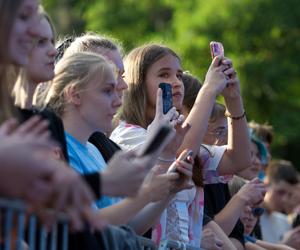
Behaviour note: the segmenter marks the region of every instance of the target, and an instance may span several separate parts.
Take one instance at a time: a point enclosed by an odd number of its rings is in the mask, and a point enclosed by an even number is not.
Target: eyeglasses
[[[221,129],[219,130],[215,130],[208,133],[211,135],[220,136],[224,137],[228,135],[228,133],[227,129]]]
[[[258,217],[259,217],[264,213],[265,209],[260,207],[255,207],[257,208],[252,208],[252,211],[251,211],[253,215],[253,216]]]

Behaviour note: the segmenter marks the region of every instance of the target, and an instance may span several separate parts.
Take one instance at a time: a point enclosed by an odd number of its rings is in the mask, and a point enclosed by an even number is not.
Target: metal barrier
[[[66,217],[62,215],[59,216],[57,224],[53,225],[51,231],[47,232],[45,226],[39,226],[37,218],[33,215],[27,216],[25,212],[26,211],[26,207],[25,203],[19,200],[11,200],[0,198],[0,250],[7,250],[14,249],[21,250],[26,249],[33,250],[37,249],[42,250],[57,250],[55,249],[67,250],[68,246],[68,225]],[[58,224],[60,224],[60,230],[58,230]],[[25,231],[27,232],[25,237]],[[58,241],[58,236],[60,240]]]
[[[156,246],[154,242],[151,240],[147,238],[141,237],[139,237],[139,240],[143,250],[204,250],[204,249],[196,247],[191,246],[178,241],[169,240],[165,240],[160,242],[159,246]]]
[[[38,220],[35,215],[25,215],[26,207],[25,203],[19,200],[11,200],[0,198],[0,250],[9,250],[13,249],[22,250],[58,250],[68,250],[68,225],[66,217],[63,215],[59,215],[58,224],[54,224],[49,233],[44,225],[39,225]],[[159,246],[156,246],[152,240],[142,237],[138,237],[143,250],[202,250],[201,248],[193,247],[178,241],[166,240],[168,241],[161,241]],[[59,229],[57,228],[59,223]]]

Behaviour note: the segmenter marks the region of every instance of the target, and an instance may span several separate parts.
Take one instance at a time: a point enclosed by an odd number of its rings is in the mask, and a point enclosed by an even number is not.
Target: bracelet
[[[225,115],[224,113],[225,117],[226,117],[230,118],[234,120],[239,120],[245,117],[246,115],[246,111],[244,111],[242,115],[238,116],[232,116],[226,109]]]
[[[175,157],[171,159],[164,158],[162,157],[158,157],[158,160],[162,162],[172,162],[176,161],[176,157]]]

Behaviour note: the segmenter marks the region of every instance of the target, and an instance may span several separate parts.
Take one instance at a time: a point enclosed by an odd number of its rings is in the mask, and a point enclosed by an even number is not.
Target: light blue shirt
[[[83,144],[71,135],[69,133],[65,132],[67,144],[67,148],[69,159],[69,164],[73,169],[81,174],[87,174],[97,172],[102,172],[107,166],[107,165],[103,157],[97,148],[92,144],[88,142],[85,144]],[[102,196],[98,201],[97,199],[96,204],[98,208],[103,208],[114,204],[118,201],[114,198],[106,196]]]

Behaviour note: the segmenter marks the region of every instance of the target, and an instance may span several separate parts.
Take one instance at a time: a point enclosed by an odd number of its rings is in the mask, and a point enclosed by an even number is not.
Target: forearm
[[[268,250],[291,250],[295,249],[288,246],[281,244],[275,244],[268,242],[260,240],[258,240],[257,239],[256,244]]]
[[[145,233],[146,232],[158,222],[162,213],[174,196],[175,195],[171,195],[166,199],[158,202],[152,203],[151,203],[146,206],[133,218],[132,218],[128,224],[134,229],[137,234],[141,235]]]
[[[251,165],[250,148],[250,141],[246,116],[236,119],[228,118],[228,143],[227,147],[226,156],[229,161],[229,165],[233,167],[230,168],[224,168],[220,169],[220,174],[232,174],[240,171],[250,166]],[[239,117],[243,115],[244,110],[241,97],[230,99],[225,99],[227,111],[232,117]],[[229,173],[225,171],[231,171]]]
[[[194,153],[198,152],[201,144],[206,133],[209,119],[213,106],[215,102],[216,95],[213,91],[209,89],[204,85],[201,89],[198,94],[195,102],[190,112],[185,121],[185,123],[190,123],[191,127],[185,136],[184,140],[180,147],[180,152],[187,148],[193,150]]]
[[[215,215],[214,220],[222,229],[225,233],[227,235],[229,235],[232,231],[237,222],[244,207],[246,202],[239,197],[238,195],[234,195],[227,204],[219,213]]]
[[[237,249],[227,236],[226,236],[224,232],[218,225],[215,221],[210,221],[210,222],[206,224],[203,228],[204,229],[208,228],[212,230],[216,235],[218,239],[220,239],[223,243],[223,249],[226,250],[235,250]]]
[[[237,250],[244,250],[245,249],[241,242],[234,238],[229,238],[230,240]]]
[[[118,203],[108,207],[99,210],[98,213],[100,218],[104,218],[109,221],[110,224],[115,225],[119,225],[128,223],[130,220],[148,204],[148,200],[141,197],[137,197],[135,198],[126,198]]]
[[[250,242],[246,242],[245,245],[245,249],[248,250],[266,250],[266,249],[261,247],[256,244]]]

